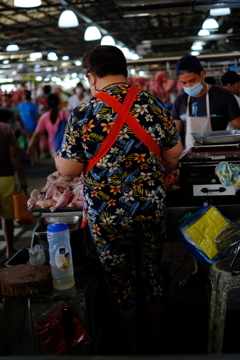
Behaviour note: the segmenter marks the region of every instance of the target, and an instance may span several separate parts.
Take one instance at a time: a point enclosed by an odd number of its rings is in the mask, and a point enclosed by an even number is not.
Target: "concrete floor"
[[[178,355],[183,354],[207,354],[208,315],[209,309],[210,285],[207,276],[209,269],[209,264],[204,265],[203,269],[206,276],[203,281],[196,284],[188,288],[179,288],[178,283],[181,278],[193,270],[193,258],[181,241],[172,241],[170,237],[165,244],[162,263],[164,268],[166,290],[165,297],[165,309],[163,327],[163,338],[161,343],[156,344],[151,342],[145,328],[144,320],[140,325],[139,329],[142,340],[142,354],[174,354]],[[32,166],[27,163],[23,163],[25,174],[29,184],[29,194],[34,188],[40,189],[45,185],[47,176],[56,170],[54,164],[50,158],[42,159],[39,164]],[[240,353],[240,344],[238,338],[239,310],[230,309],[227,313],[225,330],[223,354],[236,353]],[[16,223],[17,234],[15,238],[15,245],[16,249],[22,249],[30,246],[34,224],[29,227],[18,227]],[[6,260],[4,250],[4,242],[0,233],[0,244],[2,244],[2,250],[0,246],[0,267],[4,267]],[[111,353],[117,350],[102,348],[101,353]],[[39,219],[40,213],[34,213],[35,220]],[[113,331],[110,337],[115,335]],[[170,226],[175,226],[175,224],[170,224]],[[107,338],[105,343],[109,343]]]

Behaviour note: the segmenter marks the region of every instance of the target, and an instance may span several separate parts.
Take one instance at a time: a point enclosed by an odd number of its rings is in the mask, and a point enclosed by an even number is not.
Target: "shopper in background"
[[[21,133],[25,131],[24,123],[23,122],[20,116],[20,114],[17,106],[13,105],[12,98],[12,94],[5,93],[2,97],[2,106],[0,109],[9,109],[7,110],[11,111],[12,117],[11,115],[10,125],[17,139],[21,134]]]
[[[230,71],[229,69],[221,78],[221,82],[224,88],[232,92],[234,95],[240,107],[240,95],[239,97],[240,91],[240,76],[234,71]]]
[[[44,113],[48,110],[47,100],[47,96],[51,93],[51,85],[44,85],[43,89],[42,90],[42,94],[36,97],[36,103],[38,106],[39,111],[40,115]]]
[[[25,128],[27,132],[32,133],[34,132],[37,125],[37,120],[39,119],[39,115],[38,106],[33,102],[32,101],[31,91],[27,90],[25,90],[23,95],[24,99],[18,106],[18,111],[19,109],[20,116],[24,124]]]
[[[9,124],[13,115],[8,109],[0,109],[0,137],[1,141],[0,162],[0,215],[2,222],[3,233],[6,243],[6,257],[9,258],[13,256],[16,251],[13,246],[14,234],[14,219],[13,196],[16,192],[16,188],[14,172],[14,167],[21,183],[21,188],[26,189],[28,185],[24,175],[21,163],[16,139]]]
[[[85,185],[84,194],[89,228],[101,262],[110,300],[129,343],[130,353],[137,351],[137,309],[143,303],[151,320],[151,335],[159,340],[161,335],[162,293],[161,259],[165,234],[165,191],[164,174],[172,171],[178,165],[178,158],[182,152],[182,145],[174,121],[162,102],[149,92],[129,86],[127,82],[127,64],[123,53],[116,46],[97,46],[83,58],[83,66],[86,70],[90,85],[92,97],[89,101],[74,109],[70,116],[66,131],[65,142],[55,159],[57,169],[64,175],[77,175],[85,171]],[[103,96],[100,100],[97,96]]]
[[[75,90],[75,94],[74,94],[68,99],[68,103],[67,108],[70,112],[71,111],[74,109],[79,105],[83,103],[89,99],[90,97],[85,91],[83,86],[81,82],[79,82],[76,87]]]
[[[23,95],[24,99],[18,106],[20,116],[24,124],[26,131],[25,136],[28,143],[29,143],[32,136],[36,128],[39,115],[38,106],[34,103],[32,101],[31,93],[29,90],[25,90]],[[30,154],[30,160],[32,165],[33,165],[39,161],[39,151],[38,144],[36,144],[33,148]]]
[[[37,126],[35,130],[28,145],[27,153],[30,154],[33,148],[38,142],[42,133],[47,132],[49,148],[52,155],[56,151],[54,143],[54,137],[58,127],[59,122],[63,120],[68,120],[69,112],[64,110],[60,109],[59,102],[59,98],[56,94],[52,93],[47,96],[47,105],[49,110],[42,115],[39,119]]]
[[[173,105],[172,115],[177,124],[177,127],[181,135],[186,148],[192,145],[194,141],[191,133],[198,132],[204,132],[226,130],[229,121],[235,129],[240,129],[240,109],[236,100],[231,92],[218,86],[207,84],[205,81],[205,72],[198,58],[190,55],[186,55],[178,60],[176,64],[176,73],[181,84],[182,84],[184,92],[177,97]]]
[[[232,92],[232,93],[235,97],[237,101],[239,106],[240,106],[240,98],[239,94],[240,86],[240,76],[234,71],[230,71],[229,69],[221,78],[221,82],[224,88]],[[233,130],[234,128],[230,122],[227,127],[227,130]]]

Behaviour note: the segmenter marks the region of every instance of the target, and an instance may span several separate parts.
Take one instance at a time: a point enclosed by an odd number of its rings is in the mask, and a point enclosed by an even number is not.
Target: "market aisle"
[[[51,157],[46,157],[41,160],[38,164],[32,165],[28,162],[24,162],[22,163],[24,171],[25,176],[28,182],[28,193],[30,194],[32,190],[37,189],[41,190],[45,185],[47,180],[47,176],[56,170],[54,162]],[[29,239],[31,239],[32,231],[38,218],[40,214],[38,213],[34,213],[35,223],[30,226],[21,226],[15,223],[14,232],[15,239],[14,240],[14,245],[17,250],[25,247],[29,247],[30,243]],[[2,228],[0,228],[0,266],[1,268],[6,261],[5,254],[5,250],[6,244],[4,240]]]

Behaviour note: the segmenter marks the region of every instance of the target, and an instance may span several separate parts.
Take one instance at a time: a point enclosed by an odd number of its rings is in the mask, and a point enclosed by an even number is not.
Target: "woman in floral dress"
[[[121,50],[113,46],[98,46],[87,54],[83,60],[83,66],[86,70],[92,94],[92,98],[75,108],[71,114],[66,130],[65,142],[55,159],[58,170],[65,175],[77,175],[83,170],[85,174],[85,186],[84,193],[89,228],[103,268],[110,299],[117,312],[128,339],[131,352],[136,351],[137,346],[135,322],[138,304],[146,304],[152,319],[152,327],[153,335],[160,336],[160,320],[162,305],[162,290],[161,259],[165,234],[165,221],[166,213],[164,176],[178,166],[178,159],[182,151],[180,137],[173,120],[161,101],[147,91],[131,87],[127,84],[127,67],[126,60]]]

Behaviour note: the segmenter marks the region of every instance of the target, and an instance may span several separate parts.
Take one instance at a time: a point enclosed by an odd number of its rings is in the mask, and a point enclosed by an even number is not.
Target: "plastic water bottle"
[[[70,243],[70,236],[69,231],[68,224],[64,223],[52,223],[47,226],[47,237],[49,245],[49,250],[50,262],[53,280],[53,284],[54,288],[60,290],[64,290],[73,287],[75,284],[74,273],[72,259],[72,255]]]

